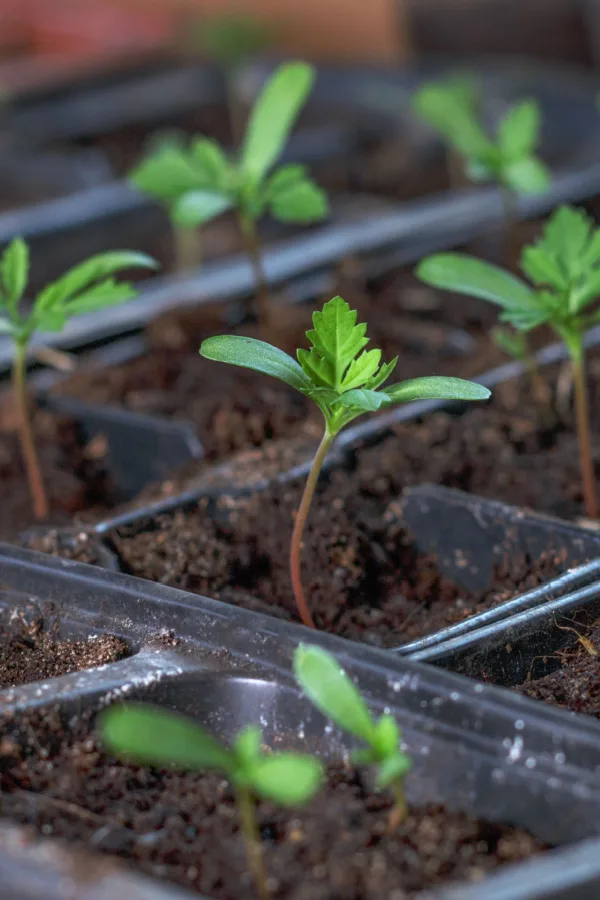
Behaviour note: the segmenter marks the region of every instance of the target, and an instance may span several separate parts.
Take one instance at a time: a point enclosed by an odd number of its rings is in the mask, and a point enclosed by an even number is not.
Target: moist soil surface
[[[17,822],[33,825],[40,833],[121,858],[147,874],[221,900],[255,897],[255,888],[249,876],[231,788],[220,777],[195,773],[183,774],[123,764],[102,753],[83,722],[70,720],[67,735],[58,716],[50,712],[4,724],[0,749],[0,777],[4,815]],[[261,801],[257,813],[270,889],[275,900],[375,900],[416,897],[422,891],[459,881],[477,882],[502,865],[527,859],[548,848],[522,830],[479,820],[435,806],[411,809],[408,818],[393,830],[388,825],[393,802],[386,792],[372,794],[359,772],[332,765],[322,790],[306,807],[289,811]]]
[[[46,630],[44,620],[41,614],[26,622],[25,618],[0,633],[0,690],[107,664],[130,656],[130,649],[123,640],[115,636],[102,634],[83,640],[59,640],[53,628]]]
[[[576,712],[600,718],[600,621],[596,621],[590,628],[572,621],[564,623],[560,622],[561,627],[573,628],[580,638],[572,631],[571,636],[576,639],[575,644],[558,651],[554,659],[562,661],[560,667],[547,675],[519,686],[517,690],[521,693],[535,699]]]

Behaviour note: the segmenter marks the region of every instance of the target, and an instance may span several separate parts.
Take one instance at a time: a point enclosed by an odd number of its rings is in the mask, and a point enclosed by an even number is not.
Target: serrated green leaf
[[[292,185],[307,178],[307,166],[300,164],[292,163],[281,166],[268,178],[265,189],[265,194],[269,200],[275,196],[280,190],[286,190]]]
[[[498,131],[498,140],[502,154],[508,159],[514,160],[532,154],[539,140],[540,122],[540,112],[537,103],[532,100],[523,100],[512,107],[501,121]]]
[[[381,359],[381,351],[377,349],[368,350],[364,350],[350,365],[344,374],[341,383],[341,389],[345,391],[349,391],[353,389],[362,387],[371,379],[375,376],[378,370]]]
[[[376,778],[376,788],[382,789],[388,786],[393,782],[405,778],[412,768],[412,760],[407,756],[401,752],[386,759],[379,765]]]
[[[335,383],[335,373],[333,365],[328,360],[323,358],[314,347],[309,351],[302,348],[298,349],[297,356],[299,362],[304,372],[313,384],[321,388],[327,388],[331,389],[331,385]]]
[[[303,691],[310,700],[323,714],[331,719],[341,728],[371,744],[375,738],[375,725],[364,700],[358,690],[333,656],[319,647],[300,644],[294,656],[294,673]]]
[[[390,377],[396,366],[398,361],[398,357],[396,357],[388,363],[382,363],[378,373],[371,378],[366,382],[365,387],[370,390],[375,390],[379,387]]]
[[[470,381],[458,378],[437,376],[426,376],[407,380],[385,388],[384,391],[393,403],[405,403],[428,399],[473,401],[487,400],[492,393],[486,387]]]
[[[549,169],[537,158],[533,156],[528,156],[510,163],[502,168],[502,180],[504,184],[516,193],[533,194],[542,193],[549,189],[551,182]]]
[[[199,353],[206,358],[251,369],[276,378],[286,383],[300,392],[310,391],[313,385],[298,363],[285,352],[266,343],[252,338],[234,335],[224,335],[207,338],[202,344]]]
[[[350,364],[368,342],[366,335],[366,323],[356,324],[357,314],[339,295],[326,302],[322,310],[313,312],[313,329],[307,332],[307,337],[317,352],[332,365],[333,376],[329,386],[339,391],[342,387],[342,380]]]
[[[545,227],[540,245],[546,248],[557,257],[568,273],[589,244],[593,234],[594,227],[593,223],[583,210],[568,206],[563,206],[556,210]]]
[[[315,759],[306,755],[291,753],[279,753],[272,756],[265,755],[251,767],[251,782],[254,792],[261,797],[273,801],[282,806],[294,806],[304,804],[315,794],[322,780],[322,765]]]
[[[417,276],[426,283],[439,288],[476,297],[496,304],[505,308],[535,308],[534,292],[521,280],[493,265],[463,254],[437,254],[422,260],[416,270]]]
[[[243,145],[241,163],[243,171],[256,182],[260,182],[281,155],[289,135],[314,83],[315,69],[305,62],[290,62],[282,65],[275,71],[263,89],[252,110]]]
[[[326,193],[312,181],[307,179],[296,181],[285,188],[279,188],[270,201],[270,210],[273,217],[285,223],[306,224],[323,220],[329,213],[329,205]]]
[[[117,756],[142,764],[160,767],[173,767],[190,770],[215,769],[231,773],[233,760],[227,750],[207,732],[194,722],[182,716],[160,708],[142,704],[129,704],[125,706],[114,706],[99,714],[98,724],[102,742],[107,750]]]
[[[580,313],[591,303],[600,297],[600,270],[596,270],[588,274],[584,284],[580,287],[573,290],[569,298],[569,307],[571,313],[576,314]]]
[[[17,308],[27,285],[29,272],[29,249],[23,238],[16,238],[5,248],[0,261],[0,305],[5,306],[11,316],[15,316]]]
[[[331,403],[332,406],[341,405],[348,409],[354,409],[366,412],[376,411],[390,402],[389,398],[384,391],[380,392],[363,388],[355,388],[347,391],[339,395]]]
[[[186,193],[175,201],[171,211],[171,216],[176,225],[183,228],[193,228],[205,224],[232,208],[234,204],[232,198],[227,195],[208,190],[193,190]]]
[[[219,191],[226,191],[230,170],[229,160],[216,140],[200,137],[192,140],[190,150],[190,157],[196,172],[204,178],[205,185]],[[194,187],[200,187],[205,186],[198,181]]]
[[[524,248],[521,259],[521,268],[531,281],[538,286],[547,285],[563,291],[568,285],[568,279],[553,254],[549,253],[543,245],[535,245]]]

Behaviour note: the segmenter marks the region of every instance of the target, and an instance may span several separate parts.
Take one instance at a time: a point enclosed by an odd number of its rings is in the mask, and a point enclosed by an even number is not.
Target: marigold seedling
[[[378,789],[391,788],[395,799],[395,809],[392,821],[396,823],[403,820],[408,814],[404,792],[404,779],[413,766],[409,756],[400,749],[401,732],[394,718],[387,713],[376,719],[372,716],[362,696],[349,677],[330,653],[316,646],[299,645],[294,657],[294,673],[305,694],[320,711],[342,729],[367,744],[367,748],[355,751],[351,759],[359,765],[374,766],[376,770],[376,785]]]
[[[263,798],[284,806],[297,806],[306,802],[317,792],[322,780],[322,767],[316,759],[308,755],[289,752],[266,753],[261,749],[261,729],[250,725],[239,732],[229,749],[198,724],[178,714],[145,704],[129,704],[108,708],[99,716],[99,726],[102,742],[108,751],[125,760],[147,765],[191,771],[213,770],[223,773],[233,787],[236,797],[248,862],[261,897],[267,899],[269,895],[255,810],[255,798]]]
[[[205,358],[248,368],[279,379],[313,400],[322,412],[325,420],[324,434],[313,461],[294,524],[290,550],[290,571],[293,590],[302,622],[309,627],[315,627],[304,594],[301,581],[300,556],[304,528],[323,462],[337,434],[348,424],[363,413],[373,412],[384,406],[410,402],[421,399],[484,400],[490,396],[489,390],[475,383],[452,377],[421,377],[383,387],[395,368],[397,358],[388,363],[381,363],[381,350],[375,349],[367,350],[366,324],[356,324],[357,313],[338,295],[325,304],[322,310],[313,313],[313,329],[306,334],[312,348],[297,350],[298,362],[281,350],[267,343],[250,338],[230,335],[210,337],[201,344],[200,352]]]
[[[583,211],[565,205],[557,210],[544,228],[543,237],[535,244],[525,248],[521,258],[521,269],[534,286],[495,266],[464,254],[437,254],[422,261],[417,268],[418,278],[432,286],[480,298],[498,305],[502,310],[500,318],[523,333],[545,324],[551,326],[564,342],[570,357],[575,388],[575,401],[584,501],[588,517],[596,518],[598,514],[589,420],[589,406],[585,369],[584,332],[600,319],[600,309],[592,307],[600,296],[600,231]]]
[[[251,112],[239,159],[230,159],[216,141],[201,137],[192,138],[187,148],[168,147],[144,160],[132,173],[131,179],[136,186],[167,205],[175,228],[195,229],[231,209],[236,210],[246,250],[254,271],[260,317],[263,323],[268,320],[268,291],[257,234],[257,222],[266,213],[283,222],[305,224],[322,220],[328,213],[328,202],[325,194],[309,176],[305,166],[297,164],[286,164],[272,170],[284,149],[290,133],[312,87],[315,75],[313,67],[301,61],[281,65],[265,85]]]
[[[26,378],[26,364],[29,344],[34,334],[41,332],[60,332],[70,318],[83,313],[94,311],[119,304],[135,296],[138,291],[129,283],[116,281],[113,276],[120,271],[135,267],[156,268],[156,262],[144,254],[128,251],[118,251],[99,254],[72,268],[63,276],[50,284],[37,295],[29,312],[21,311],[20,307],[27,287],[29,272],[29,252],[27,244],[17,237],[8,246],[0,259],[0,333],[8,334],[13,339],[15,348],[12,377],[15,404],[19,420],[19,436],[36,519],[48,516],[48,502],[34,440],[27,399]]]

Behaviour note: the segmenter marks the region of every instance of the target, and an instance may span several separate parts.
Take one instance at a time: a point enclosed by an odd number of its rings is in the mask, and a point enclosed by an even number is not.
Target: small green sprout
[[[313,400],[322,412],[325,422],[324,434],[315,455],[295,520],[290,549],[290,570],[292,587],[302,623],[315,628],[302,587],[300,557],[304,528],[321,469],[328,451],[337,434],[347,425],[363,413],[373,412],[383,407],[422,399],[463,400],[470,401],[487,399],[490,395],[489,390],[475,383],[452,377],[421,377],[382,387],[394,370],[398,358],[382,364],[380,349],[364,350],[369,341],[366,335],[366,324],[356,325],[357,315],[341,297],[337,296],[325,304],[322,310],[313,313],[313,329],[306,333],[312,349],[297,350],[298,362],[281,350],[267,343],[246,337],[226,335],[208,338],[201,345],[200,352],[205,358],[248,368],[279,379]]]
[[[593,306],[600,297],[600,231],[582,210],[565,206],[555,212],[543,230],[543,236],[537,243],[525,248],[521,258],[521,268],[534,287],[500,268],[464,254],[438,254],[421,261],[417,269],[417,276],[429,285],[483,299],[498,305],[502,310],[500,318],[521,332],[528,332],[542,325],[548,324],[565,343],[570,358],[575,388],[575,400],[584,502],[588,517],[597,518],[598,512],[589,420],[589,404],[586,380],[584,336],[585,331],[600,320],[600,308]]]
[[[412,760],[400,748],[401,732],[394,718],[387,713],[376,719],[372,716],[362,696],[349,677],[330,653],[316,646],[308,646],[300,644],[294,656],[294,673],[304,693],[317,708],[343,730],[365,742],[368,748],[353,752],[352,759],[356,764],[376,767],[376,785],[378,789],[391,788],[395,801],[395,810],[390,824],[396,824],[405,819],[408,812],[404,792],[404,780],[412,767]]]
[[[322,780],[322,767],[316,759],[308,755],[290,752],[266,753],[262,751],[260,727],[249,726],[240,731],[229,749],[194,721],[172,712],[148,705],[134,704],[110,707],[99,715],[99,728],[102,741],[107,750],[122,759],[146,765],[192,771],[214,770],[223,773],[233,787],[236,797],[248,862],[261,898],[268,900],[269,894],[255,809],[255,798],[263,798],[284,806],[297,806],[306,802],[317,792]]]
[[[128,251],[118,251],[99,254],[72,268],[63,276],[50,284],[37,295],[29,312],[21,311],[19,307],[24,297],[29,277],[29,248],[21,238],[16,238],[8,245],[0,259],[0,333],[9,335],[14,342],[15,350],[12,373],[12,381],[15,405],[19,420],[19,435],[35,516],[41,519],[48,516],[48,502],[34,440],[27,399],[26,366],[29,345],[33,335],[39,332],[61,332],[68,320],[77,315],[117,305],[137,295],[136,289],[129,283],[116,281],[113,274],[132,267],[156,268],[156,262],[144,254]]]
[[[142,161],[129,177],[137,187],[167,205],[175,228],[194,229],[231,209],[236,210],[246,250],[254,270],[260,318],[263,323],[268,319],[268,292],[256,228],[258,220],[266,213],[283,222],[306,224],[322,220],[328,213],[327,196],[311,179],[304,165],[288,164],[273,169],[284,149],[290,133],[312,87],[315,77],[314,68],[304,62],[292,62],[280,66],[265,85],[251,112],[239,158],[231,160],[215,140],[202,137],[192,138],[188,148],[169,146]]]

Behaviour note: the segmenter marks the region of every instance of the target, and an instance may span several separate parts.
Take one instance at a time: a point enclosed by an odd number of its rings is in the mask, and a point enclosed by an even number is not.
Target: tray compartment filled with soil
[[[231,795],[220,777],[154,770],[119,763],[101,751],[94,726],[95,711],[117,701],[142,700],[186,714],[227,742],[244,725],[260,724],[265,745],[317,753],[327,766],[327,786],[307,808],[285,812],[266,802],[258,806],[262,845],[274,897],[332,896],[347,898],[387,896],[402,888],[408,897],[420,895],[475,900],[484,889],[495,898],[586,897],[600,881],[597,853],[600,757],[599,726],[442,670],[321,635],[313,640],[330,651],[358,684],[373,713],[391,712],[401,726],[403,743],[415,766],[406,783],[410,815],[397,833],[387,831],[391,801],[348,763],[349,742],[302,695],[290,669],[294,650],[308,633],[284,622],[274,632],[271,620],[243,610],[229,611],[210,600],[90,567],[4,546],[0,550],[0,577],[5,593],[27,594],[39,607],[54,603],[71,631],[116,634],[129,644],[135,656],[91,670],[1,692],[3,820],[0,830],[0,865],[4,888],[13,898],[38,897],[41,872],[46,874],[44,897],[59,897],[57,881],[69,876],[83,899],[121,884],[129,896],[173,898],[252,896]]]

